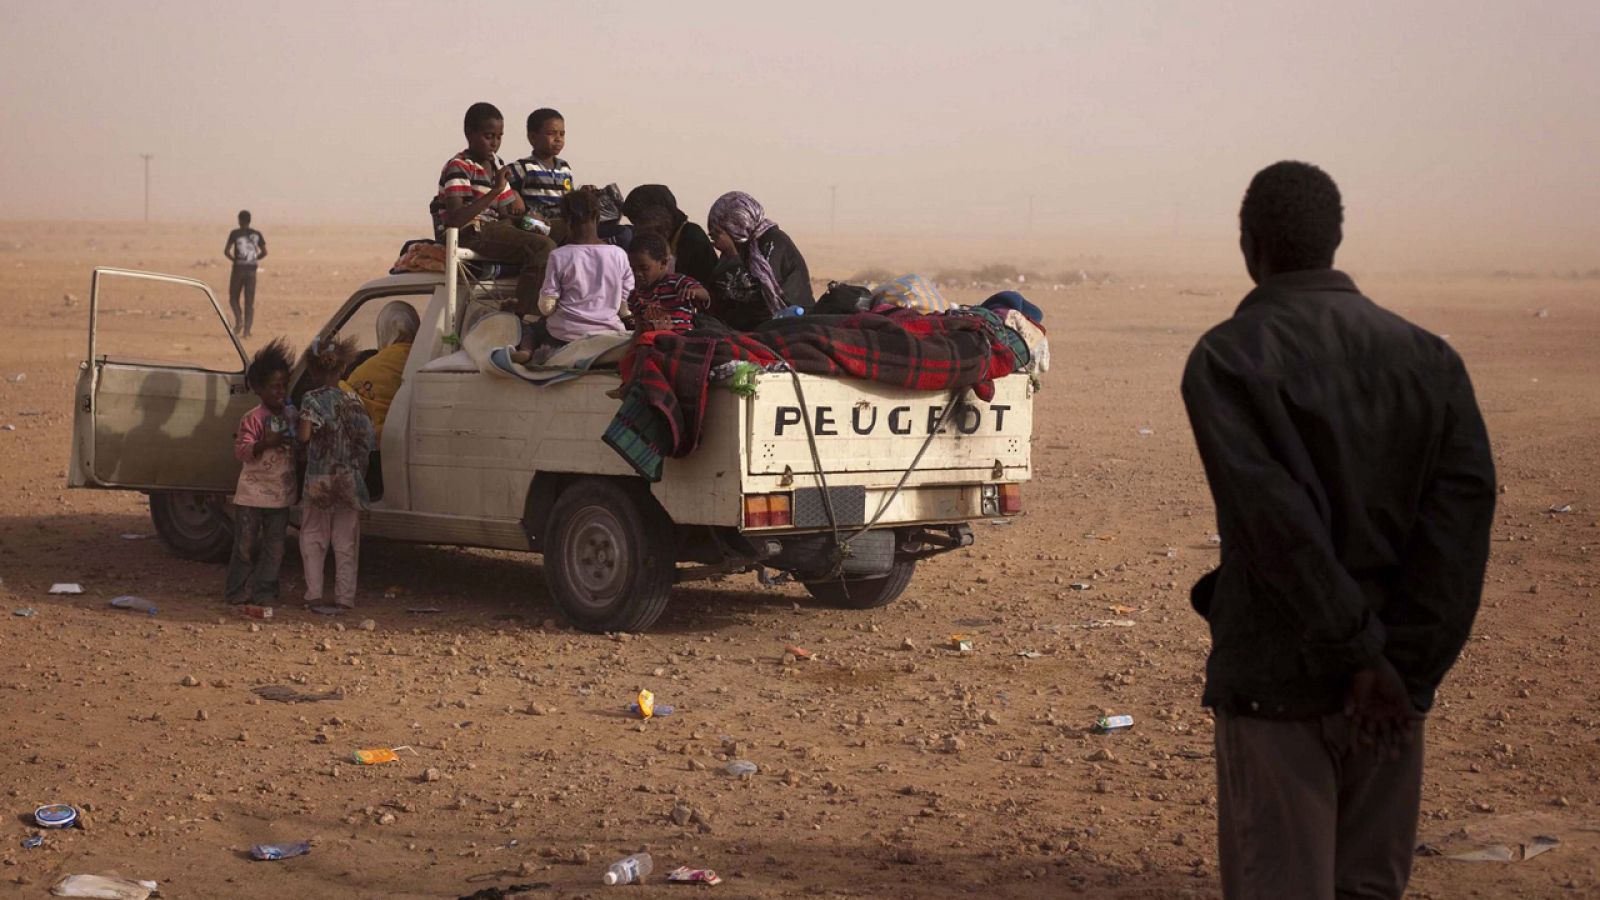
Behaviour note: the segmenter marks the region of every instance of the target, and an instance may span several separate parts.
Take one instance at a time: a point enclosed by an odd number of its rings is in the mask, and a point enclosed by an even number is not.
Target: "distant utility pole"
[[[144,166],[144,223],[149,224],[150,200],[150,162],[154,154],[146,153],[139,154],[143,160]]]
[[[836,232],[837,191],[837,185],[830,185],[830,233]]]

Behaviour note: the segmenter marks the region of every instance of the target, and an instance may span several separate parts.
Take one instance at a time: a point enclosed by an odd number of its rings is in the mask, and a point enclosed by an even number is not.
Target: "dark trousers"
[[[233,265],[229,285],[229,302],[234,318],[235,331],[241,336],[247,336],[252,328],[257,275],[257,266]]]
[[[487,222],[476,228],[464,230],[459,235],[460,245],[489,260],[517,264],[521,267],[516,289],[517,297],[527,303],[536,303],[543,281],[549,253],[557,246],[550,238],[536,232],[524,231],[511,224],[500,222]]]
[[[1402,897],[1410,872],[1420,805],[1423,758],[1423,727],[1419,721],[1411,744],[1396,761],[1356,742],[1350,718],[1341,714],[1294,720],[1272,720],[1218,712],[1216,719],[1220,872],[1224,896],[1230,900],[1358,900]]]
[[[266,605],[274,604],[278,597],[279,577],[283,556],[286,529],[289,518],[289,508],[262,508],[241,506],[236,508],[234,544],[226,578],[225,601],[234,604],[250,602]]]

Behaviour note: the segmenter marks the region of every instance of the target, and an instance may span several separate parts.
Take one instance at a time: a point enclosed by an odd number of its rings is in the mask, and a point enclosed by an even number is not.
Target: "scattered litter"
[[[1030,659],[1036,659],[1040,658],[1044,655],[1042,652],[1035,650],[1024,650],[1018,652],[1016,655],[1023,658]]]
[[[13,611],[13,616],[24,617],[32,617],[36,614],[36,610],[32,608],[20,608]]]
[[[253,605],[247,604],[239,607],[239,612],[246,617],[251,618],[265,620],[271,620],[274,616],[274,608],[269,606]]]
[[[994,519],[984,519],[982,520],[985,524],[993,526],[1008,526],[1013,524],[1013,520],[1007,519],[996,518]]]
[[[402,587],[398,586],[390,586],[384,590],[383,597],[386,599],[394,599],[401,595],[404,592]]]
[[[35,849],[43,845],[44,839],[42,835],[34,835],[24,839],[21,843],[24,848],[31,849]]]
[[[1527,842],[1512,844],[1482,844],[1461,849],[1454,849],[1460,842],[1448,840],[1442,844],[1421,844],[1416,849],[1417,856],[1437,856],[1452,860],[1476,862],[1499,862],[1508,863],[1526,861],[1556,848],[1561,842],[1558,838],[1547,835],[1534,835]]]
[[[54,595],[75,595],[82,594],[84,591],[81,585],[77,583],[53,583],[48,593]]]
[[[1534,317],[1543,319],[1549,317],[1549,310],[1546,308],[1541,308],[1535,312]]]
[[[1567,514],[1572,512],[1572,508],[1571,504],[1565,504],[1558,507],[1558,506],[1553,505],[1546,511],[1556,514]]]
[[[1221,538],[1220,534],[1214,533],[1207,537],[1207,543],[1215,545],[1221,545]]]
[[[951,649],[964,654],[973,652],[973,639],[968,635],[959,633],[950,635],[950,645]]]
[[[655,713],[654,693],[646,689],[641,689],[638,693],[636,703],[631,707],[638,716],[644,719],[650,719]]]
[[[724,770],[726,774],[739,778],[745,778],[755,775],[759,770],[758,766],[753,762],[746,760],[735,760],[727,765]]]
[[[1087,591],[1092,589],[1092,584],[1085,582],[1074,582],[1069,585],[1070,589],[1076,591]]]
[[[688,866],[682,866],[667,875],[665,880],[669,883],[681,883],[715,885],[720,884],[722,880],[712,869],[695,869]]]
[[[78,814],[73,806],[66,804],[49,804],[38,807],[35,811],[33,817],[36,824],[41,828],[58,829],[71,827],[77,822]]]
[[[1143,611],[1142,607],[1137,608],[1118,604],[1111,604],[1107,606],[1108,610],[1118,615],[1125,615],[1129,613]]]
[[[133,880],[118,877],[80,874],[65,877],[51,888],[51,893],[60,897],[83,898],[94,898],[98,900],[145,900],[158,891],[158,883],[153,881]]]
[[[815,658],[814,653],[807,649],[794,645],[786,645],[784,648],[785,652],[793,656],[799,660],[810,660]]]
[[[127,541],[138,541],[147,539],[152,536],[144,533],[122,533],[120,536],[121,539]]]
[[[385,748],[363,749],[354,751],[353,758],[356,763],[362,765],[375,765],[398,761],[399,759],[398,751],[404,750],[411,752],[415,755],[416,751],[407,744],[392,748]]]
[[[295,688],[285,685],[266,685],[254,688],[252,692],[265,699],[279,702],[292,703],[317,702],[327,700],[343,699],[343,692],[339,690],[324,692],[303,692]]]
[[[1153,429],[1146,427],[1142,427],[1137,430],[1137,433],[1141,436],[1150,436],[1155,433]]]
[[[1133,627],[1137,624],[1134,620],[1126,619],[1095,619],[1085,623],[1075,624],[1069,627],[1079,628],[1096,629],[1117,627],[1120,628]]]
[[[343,614],[346,610],[346,608],[338,606],[315,605],[308,607],[311,611],[320,615],[331,616],[338,616]]]
[[[442,612],[442,609],[437,607],[408,607],[405,611],[411,614],[436,614]]]
[[[26,381],[27,377],[26,373],[17,373],[8,377],[8,381],[12,383],[21,383]]]
[[[661,704],[654,705],[652,714],[648,717],[643,716],[640,707],[638,703],[631,703],[628,708],[630,714],[642,718],[672,716],[675,712],[675,707],[671,705]]]
[[[8,423],[0,426],[0,431],[13,432],[16,430],[15,425]]]
[[[1090,730],[1096,734],[1108,734],[1132,729],[1134,722],[1133,717],[1129,715],[1101,716]]]
[[[152,602],[146,599],[130,595],[124,595],[112,599],[108,604],[114,608],[141,611],[153,616],[157,614],[157,606]]]
[[[286,859],[306,854],[312,850],[309,842],[300,842],[291,844],[272,845],[266,844],[254,845],[249,852],[254,859],[264,861],[272,861]]]

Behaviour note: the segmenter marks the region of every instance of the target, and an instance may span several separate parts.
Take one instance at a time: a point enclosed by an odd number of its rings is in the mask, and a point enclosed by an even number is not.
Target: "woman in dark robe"
[[[707,216],[711,239],[720,255],[708,285],[712,298],[712,314],[737,330],[750,330],[773,318],[784,315],[789,307],[810,308],[815,302],[806,261],[793,240],[766,216],[760,203],[744,192],[730,192],[717,199]]]

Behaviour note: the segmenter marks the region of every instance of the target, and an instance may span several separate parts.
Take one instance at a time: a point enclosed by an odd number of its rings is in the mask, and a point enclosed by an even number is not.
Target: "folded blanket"
[[[1029,364],[1028,345],[994,313],[983,309],[963,309],[927,316],[906,308],[883,313],[858,313],[830,323],[807,322],[804,316],[753,332],[726,333],[697,330],[682,334],[657,332],[640,335],[622,364],[625,401],[602,438],[648,480],[659,480],[663,458],[686,456],[698,446],[712,367],[741,359],[763,365],[782,361],[799,373],[859,378],[910,390],[942,392],[971,387],[982,400],[993,397],[993,380]]]

